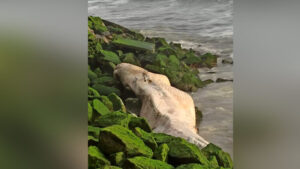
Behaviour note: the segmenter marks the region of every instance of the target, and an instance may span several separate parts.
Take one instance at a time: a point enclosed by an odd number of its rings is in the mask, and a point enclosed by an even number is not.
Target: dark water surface
[[[185,48],[192,48],[201,52],[211,52],[218,55],[222,58],[232,58],[233,42],[232,38],[233,32],[233,23],[232,10],[233,0],[88,0],[88,9],[89,15],[95,15],[129,28],[134,29],[148,36],[157,36],[164,37],[169,41],[173,41],[180,42]],[[221,146],[226,151],[232,155],[233,140],[232,137],[233,132],[232,127],[233,122],[232,117],[232,97],[233,93],[232,86],[232,82],[224,82],[220,83],[213,83],[202,89],[200,89],[196,92],[191,94],[194,100],[196,105],[200,107],[204,115],[203,119],[199,126],[199,131],[200,135],[209,141]],[[224,65],[220,62],[217,67],[211,70],[207,69],[200,69],[200,78],[204,80],[209,79],[215,80],[220,77],[233,80],[232,65]]]

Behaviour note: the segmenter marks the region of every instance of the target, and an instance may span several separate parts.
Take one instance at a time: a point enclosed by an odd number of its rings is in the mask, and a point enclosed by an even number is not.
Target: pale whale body
[[[118,65],[117,64],[114,74],[121,82],[126,88],[132,90],[142,101],[142,107],[140,112],[140,116],[147,119],[154,132],[161,133],[165,133],[170,135],[184,138],[200,147],[205,147],[208,143],[207,141],[197,134],[196,126],[196,122],[195,111],[194,103],[190,95],[178,89],[171,86],[168,78],[164,75],[152,73],[140,67],[130,64],[126,63],[122,63]]]

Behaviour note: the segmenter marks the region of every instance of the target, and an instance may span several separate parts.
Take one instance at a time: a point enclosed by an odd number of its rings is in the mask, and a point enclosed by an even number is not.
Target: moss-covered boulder
[[[123,62],[125,63],[129,63],[135,65],[140,66],[140,64],[139,60],[135,57],[134,53],[126,53],[124,56]]]
[[[91,87],[88,87],[88,98],[90,99],[99,98],[100,96],[99,92],[95,89]]]
[[[126,169],[174,169],[174,167],[166,163],[161,161],[148,158],[144,157],[135,157],[133,158],[129,158],[124,164],[123,168]]]
[[[130,117],[126,113],[118,111],[114,112],[112,112],[105,115],[103,115],[99,117],[94,120],[94,125],[100,127],[106,127],[114,125],[120,125],[124,127],[128,127],[128,124],[130,120]]]
[[[209,163],[205,155],[203,155],[199,148],[196,145],[192,144],[181,138],[177,138],[168,143],[169,149],[170,149],[168,154],[169,160],[170,163],[174,165],[186,164],[191,163],[199,163],[203,165],[208,165]]]
[[[111,93],[108,97],[113,104],[113,107],[114,111],[119,111],[126,112],[126,108],[122,100],[117,94],[113,93]]]
[[[148,51],[154,52],[155,50],[155,44],[142,41],[129,39],[122,38],[118,38],[112,41],[112,43],[116,46],[137,50]]]
[[[121,168],[116,166],[112,166],[104,165],[106,166],[102,166],[96,169],[123,169]]]
[[[112,125],[114,126],[107,127],[103,129],[100,131],[99,140],[99,146],[103,152],[108,153],[106,154],[111,154],[119,152],[123,152],[129,157],[141,155],[140,156],[150,157],[151,158],[153,154],[152,150],[147,146],[146,146],[142,140],[138,137],[130,130],[126,128],[119,125]]]
[[[136,98],[128,98],[125,100],[125,104],[127,111],[127,112],[132,113],[138,115],[139,115],[141,109],[142,103],[140,99]]]
[[[94,87],[92,88],[96,89],[99,94],[104,95],[108,95],[112,93],[117,93],[115,94],[120,95],[121,91],[120,93],[120,90],[114,87],[112,87],[100,84],[96,84],[92,86]]]
[[[100,96],[100,99],[103,104],[111,111],[113,111],[113,104],[107,96]]]
[[[154,153],[153,157],[158,160],[165,162],[167,162],[168,152],[169,152],[169,148],[167,144],[161,144],[154,152]]]
[[[152,133],[152,135],[154,138],[156,142],[156,143],[160,145],[161,144],[168,143],[177,138],[177,137],[172,136],[167,134],[161,133]]]
[[[89,146],[88,149],[88,160],[89,168],[97,168],[104,165],[110,165],[110,161],[106,159],[104,155],[98,148],[99,147],[93,146]]]
[[[147,132],[151,132],[152,131],[150,126],[146,120],[145,118],[132,116],[131,117],[128,125],[129,129],[133,130],[137,127],[141,128],[142,129]]]
[[[157,149],[158,146],[153,137],[151,134],[152,133],[148,133],[141,129],[142,128],[137,127],[134,129],[134,133],[144,141],[144,143],[154,151],[156,149]]]
[[[219,166],[216,156],[211,156],[208,158],[209,162],[209,166],[212,168],[218,168]]]
[[[178,166],[176,169],[211,169],[206,166],[201,165],[196,163],[192,163],[190,164],[186,164]]]
[[[93,102],[93,109],[97,111],[96,112],[100,115],[105,115],[109,113],[110,113],[110,111],[100,100],[96,99],[94,99]]]
[[[90,16],[88,18],[88,26],[96,32],[94,33],[96,33],[100,34],[108,31],[107,27],[105,25],[100,17]]]
[[[231,158],[229,154],[223,151],[222,150],[221,148],[211,143],[206,146],[206,147],[201,150],[205,156],[209,157],[214,156],[215,156],[218,162],[219,166],[221,166],[225,168],[233,168],[233,163]]]
[[[109,158],[112,164],[118,166],[122,166],[126,159],[126,157],[124,153],[125,152],[119,152],[117,153],[111,154]]]

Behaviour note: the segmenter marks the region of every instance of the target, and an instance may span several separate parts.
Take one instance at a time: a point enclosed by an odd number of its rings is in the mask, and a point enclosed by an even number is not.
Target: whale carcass
[[[197,134],[196,125],[196,120],[195,109],[193,100],[190,95],[176,88],[171,86],[169,79],[165,75],[157,74],[148,71],[140,67],[130,64],[126,63],[122,63],[117,65],[114,72],[115,77],[119,78],[124,87],[131,90],[141,99],[142,103],[142,107],[140,112],[140,116],[147,119],[154,132],[161,133],[165,133],[170,135],[184,138],[190,142],[195,144],[201,147],[205,147],[208,143],[207,141]]]

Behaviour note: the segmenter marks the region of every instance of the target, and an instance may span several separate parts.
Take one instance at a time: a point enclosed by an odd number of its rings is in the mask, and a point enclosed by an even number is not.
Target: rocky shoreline
[[[165,39],[161,38],[151,38],[145,37],[141,34],[100,18],[90,16],[88,22],[89,29],[88,36],[89,53],[88,60],[89,65],[88,76],[89,81],[88,102],[88,119],[89,126],[88,130],[89,134],[88,140],[89,146],[89,169],[99,168],[112,169],[122,168],[129,169],[164,169],[173,168],[180,169],[187,168],[199,169],[208,168],[214,169],[225,168],[233,168],[233,164],[229,154],[221,150],[222,149],[211,143],[201,150],[195,145],[190,143],[182,138],[172,136],[162,133],[154,133],[145,119],[138,116],[140,106],[140,102],[133,92],[126,89],[122,85],[117,79],[113,77],[113,72],[117,64],[123,63],[128,63],[142,67],[151,72],[162,74],[168,77],[172,86],[187,92],[195,91],[200,88],[213,81],[201,81],[198,76],[198,67],[212,67],[216,65],[217,60],[217,56],[208,53],[201,55],[192,50],[183,49],[180,44],[172,43],[167,43]]]

